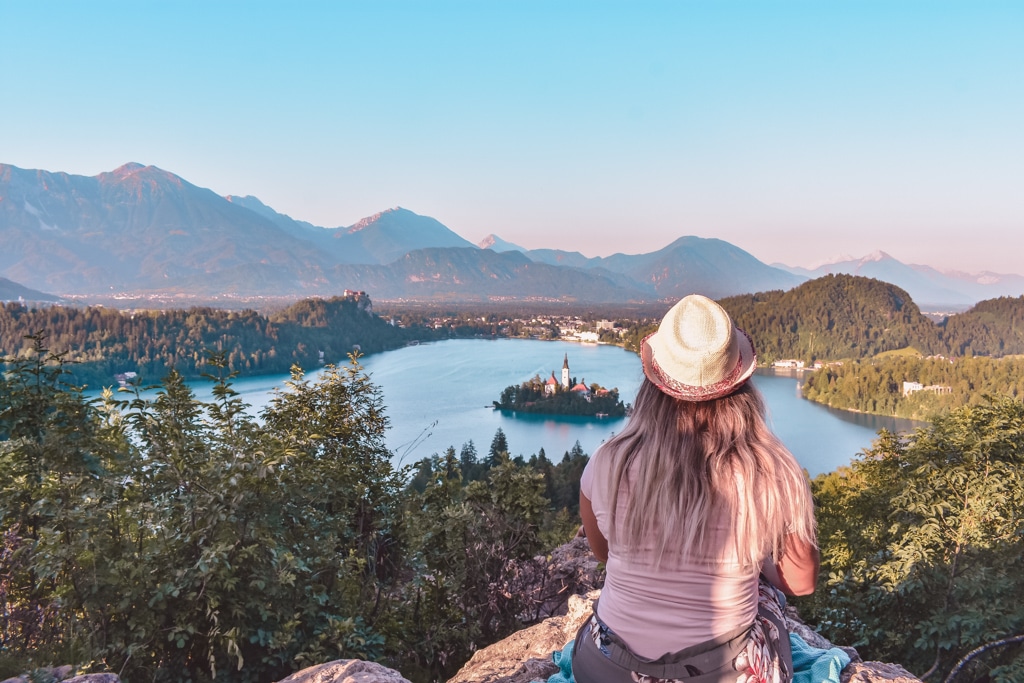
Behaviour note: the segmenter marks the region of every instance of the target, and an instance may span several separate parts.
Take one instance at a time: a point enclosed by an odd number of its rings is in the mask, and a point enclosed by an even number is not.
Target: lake
[[[363,358],[364,369],[381,389],[391,425],[386,441],[398,464],[407,464],[473,440],[478,453],[485,456],[497,428],[504,430],[511,454],[528,457],[543,448],[549,459],[558,460],[578,440],[586,453],[592,453],[598,445],[622,429],[627,418],[607,419],[511,414],[490,408],[505,387],[538,375],[545,380],[553,370],[560,379],[563,360],[567,355],[572,376],[581,381],[618,389],[624,402],[632,402],[643,376],[638,356],[616,346],[513,339],[444,341],[412,346]],[[880,428],[905,432],[915,425],[911,421],[838,411],[800,398],[798,378],[760,370],[752,379],[768,400],[771,427],[812,476],[836,469],[870,446]],[[265,406],[274,387],[282,387],[286,376],[237,378],[233,386],[256,414]],[[210,397],[208,385],[193,383],[197,395],[205,401]]]

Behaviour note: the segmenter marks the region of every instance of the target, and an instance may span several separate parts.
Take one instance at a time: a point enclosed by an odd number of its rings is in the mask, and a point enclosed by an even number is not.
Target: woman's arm
[[[816,546],[789,536],[785,539],[783,556],[773,563],[772,558],[766,558],[762,567],[762,572],[769,581],[787,595],[792,596],[808,595],[814,592],[819,568],[819,552]]]
[[[580,513],[586,537],[593,553],[600,562],[607,562],[608,556],[608,543],[606,539],[600,531],[597,524],[597,520],[590,501],[581,491],[580,498]]]

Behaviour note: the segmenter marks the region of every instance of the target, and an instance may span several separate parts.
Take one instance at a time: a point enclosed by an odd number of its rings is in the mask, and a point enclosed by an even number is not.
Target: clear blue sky
[[[767,261],[809,266],[841,254],[860,256],[879,248],[904,261],[972,271],[1024,272],[1024,2],[597,2],[140,2],[0,0],[0,163],[94,176],[129,161],[156,165],[221,194],[251,194],[288,215],[333,228],[396,204],[435,217],[474,243],[491,232],[524,246],[578,250],[590,255],[652,251],[683,235],[723,238]]]

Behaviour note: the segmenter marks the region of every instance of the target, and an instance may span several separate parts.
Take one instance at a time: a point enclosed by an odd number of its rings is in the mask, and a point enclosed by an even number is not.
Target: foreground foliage
[[[974,680],[983,674],[995,681],[1020,681],[1024,672],[1024,654],[1017,638],[1024,632],[1024,578],[1019,569],[1024,555],[1024,404],[1008,398],[985,405],[961,408],[904,439],[884,432],[873,448],[847,469],[817,478],[812,485],[817,502],[823,570],[817,594],[805,605],[811,618],[831,640],[857,646],[865,658],[899,662],[920,675],[941,679],[971,650],[983,648],[960,673],[962,680]]]
[[[543,578],[530,563],[541,546],[542,525],[554,517],[542,471],[499,454],[496,465],[478,464],[475,481],[464,487],[454,450],[428,464],[429,482],[422,492],[408,486],[409,471],[395,469],[383,441],[387,424],[379,392],[357,366],[329,367],[313,382],[295,368],[291,380],[256,421],[230,387],[223,355],[212,359],[217,382],[211,403],[197,401],[179,374],[170,374],[154,397],[108,395],[101,401],[87,402],[77,387],[65,385],[60,358],[50,355],[37,336],[32,352],[13,360],[0,385],[0,678],[41,664],[64,663],[119,672],[125,680],[178,681],[272,681],[304,666],[345,656],[383,661],[422,681],[446,678],[478,647],[518,629]]]

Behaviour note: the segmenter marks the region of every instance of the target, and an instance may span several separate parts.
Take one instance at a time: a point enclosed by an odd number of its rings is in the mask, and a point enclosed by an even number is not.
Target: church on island
[[[567,354],[565,354],[561,374],[561,383],[557,379],[553,370],[551,376],[545,383],[545,395],[555,394],[560,386],[564,390],[570,390],[574,392],[580,392],[586,399],[592,393],[583,380],[570,388],[570,372]],[[608,390],[600,389],[598,395],[606,394]]]
[[[624,416],[626,409],[619,398],[617,389],[607,389],[596,384],[589,388],[584,380],[574,383],[571,377],[567,353],[563,360],[560,382],[554,370],[546,381],[538,375],[518,386],[514,385],[505,388],[499,400],[493,402],[495,409],[536,413],[574,415],[600,417]]]

